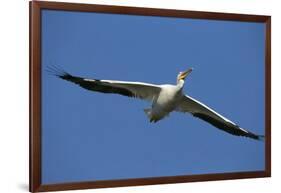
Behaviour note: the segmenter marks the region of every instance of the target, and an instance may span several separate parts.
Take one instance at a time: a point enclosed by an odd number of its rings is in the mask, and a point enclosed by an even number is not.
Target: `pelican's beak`
[[[180,79],[184,79],[183,80],[192,72],[193,68],[191,68],[181,73],[180,78]]]

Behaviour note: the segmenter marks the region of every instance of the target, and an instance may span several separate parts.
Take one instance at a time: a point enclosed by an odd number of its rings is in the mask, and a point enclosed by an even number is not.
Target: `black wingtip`
[[[64,79],[68,79],[66,78],[71,76],[71,75],[62,69],[62,68],[55,65],[48,65],[45,70],[51,75]]]
[[[265,136],[263,135],[259,135],[249,132],[250,133],[246,133],[248,134],[244,136],[248,137],[254,139],[254,140],[263,141],[265,140]]]
[[[64,80],[69,81],[76,84],[81,84],[79,83],[83,82],[83,78],[78,77],[74,76],[69,73],[65,71],[61,68],[57,66],[52,65],[48,65],[50,66],[47,66],[45,70],[51,75],[52,75]]]
[[[260,141],[265,141],[265,136],[263,135],[257,135],[257,140]]]

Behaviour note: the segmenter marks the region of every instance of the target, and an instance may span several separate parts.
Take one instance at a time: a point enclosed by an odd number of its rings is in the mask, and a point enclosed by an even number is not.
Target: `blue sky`
[[[42,14],[42,155],[42,184],[83,181],[136,178],[214,173],[264,170],[264,143],[246,138],[233,136],[187,114],[175,113],[155,124],[149,122],[143,110],[151,105],[147,102],[116,95],[91,92],[50,75],[45,70],[48,65],[57,65],[74,75],[91,78],[149,82],[158,84],[175,83],[178,72],[193,66],[194,70],[187,79],[184,90],[187,94],[199,100],[242,127],[258,134],[264,134],[264,49],[265,25],[260,23],[237,22],[157,17],[120,15],[44,10]]]

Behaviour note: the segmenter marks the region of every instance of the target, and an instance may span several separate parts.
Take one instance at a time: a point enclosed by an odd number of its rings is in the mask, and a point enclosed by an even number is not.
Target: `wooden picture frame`
[[[40,1],[29,1],[30,17],[30,105],[30,180],[29,190],[32,192],[70,190],[94,188],[117,187],[125,186],[148,185],[156,184],[177,183],[203,181],[250,178],[271,177],[271,16],[251,15],[240,14],[220,13],[190,11],[161,9],[132,7],[112,6],[85,4],[64,3]],[[240,172],[211,174],[189,175],[130,179],[77,182],[52,184],[42,184],[41,177],[41,124],[41,13],[42,9],[67,11],[88,12],[134,15],[149,16],[159,16],[176,18],[202,19],[247,22],[252,22],[265,23],[266,27],[265,48],[265,99],[265,139],[264,143],[265,147],[265,171],[260,171]]]

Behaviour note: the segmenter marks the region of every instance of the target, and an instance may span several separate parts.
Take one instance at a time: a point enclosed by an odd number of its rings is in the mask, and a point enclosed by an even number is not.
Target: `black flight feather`
[[[248,137],[257,140],[263,140],[264,136],[260,135],[257,135],[248,131],[242,130],[238,125],[228,124],[223,123],[220,121],[219,120],[207,115],[208,114],[198,113],[192,113],[193,115],[194,116],[203,120],[209,123],[219,129],[224,130],[224,131],[229,133],[233,135],[240,136]]]
[[[113,86],[108,82],[97,79],[87,79],[69,74],[69,73],[57,68],[57,67],[54,66],[52,67],[49,66],[47,70],[50,73],[64,80],[69,81],[78,85],[88,90],[100,92],[105,93],[119,94],[124,96],[131,97],[135,97],[135,94],[129,90],[128,89],[115,86]]]

